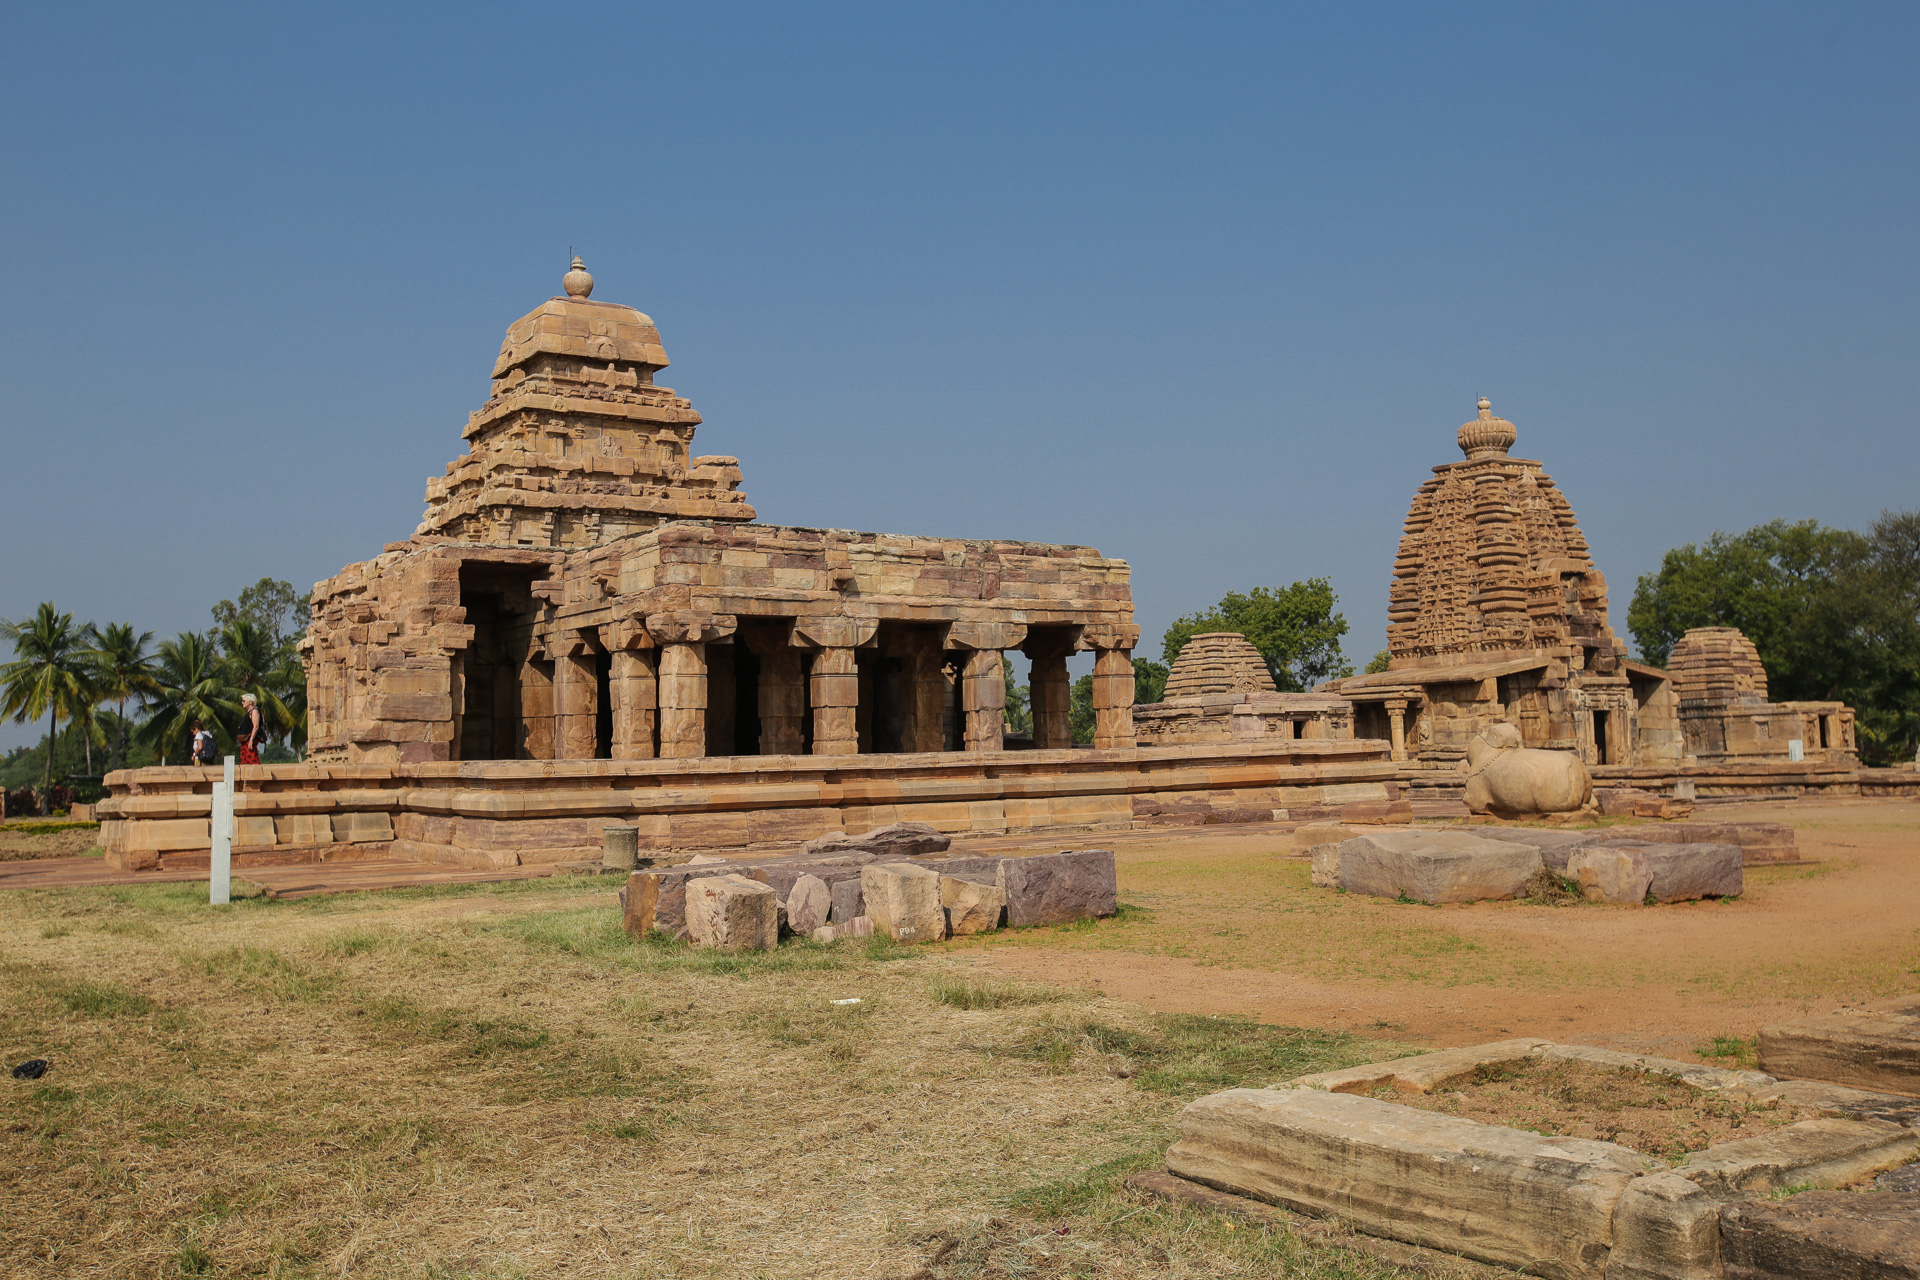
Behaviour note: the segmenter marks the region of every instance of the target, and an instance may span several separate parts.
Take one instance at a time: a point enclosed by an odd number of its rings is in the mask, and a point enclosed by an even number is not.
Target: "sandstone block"
[[[602,865],[609,869],[631,871],[637,867],[639,852],[639,828],[632,824],[606,825],[602,830]]]
[[[872,937],[875,931],[872,917],[863,914],[848,920],[845,924],[835,925],[837,936],[841,938],[863,939]]]
[[[1317,887],[1340,889],[1340,843],[1329,842],[1315,846],[1310,850],[1311,862],[1311,882]]]
[[[859,836],[831,833],[807,842],[800,850],[803,855],[850,853],[865,853],[880,857],[914,857],[943,852],[951,846],[951,838],[924,823],[901,822],[884,826]]]
[[[236,816],[233,845],[237,847],[271,845],[276,844],[275,820],[271,817],[260,816],[254,817]]]
[[[1529,847],[1451,831],[1409,831],[1360,836],[1342,842],[1340,849],[1340,888],[1387,898],[1407,897],[1427,903],[1450,903],[1515,897],[1542,863],[1539,852]]]
[[[1920,1096],[1920,1017],[1877,1011],[1817,1016],[1762,1028],[1758,1036],[1761,1067],[1775,1076],[1826,1081],[1861,1089]]]
[[[839,935],[839,930],[834,926],[829,924],[820,926],[809,933],[809,938],[816,943],[825,944],[832,944]]]
[[[377,812],[334,813],[331,822],[333,842],[363,842],[390,841],[395,837],[390,814],[381,811]]]
[[[1817,1119],[1802,1121],[1756,1137],[1719,1144],[1690,1155],[1672,1171],[1707,1188],[1730,1194],[1760,1194],[1803,1183],[1818,1188],[1841,1187],[1920,1157],[1920,1132],[1880,1120]]]
[[[865,904],[860,877],[856,874],[845,879],[835,880],[830,884],[831,908],[829,919],[832,923],[841,924],[865,915]]]
[[[861,868],[861,883],[867,911],[876,931],[899,942],[939,941],[945,937],[945,916],[940,899],[940,875],[925,868],[907,863],[880,863]]]
[[[1564,1280],[1602,1280],[1612,1237],[1612,1215],[1630,1182],[1655,1168],[1645,1156],[1615,1144],[1539,1135],[1344,1094],[1307,1090],[1235,1089],[1201,1098],[1182,1111],[1180,1138],[1168,1152],[1168,1168],[1177,1175],[1313,1215],[1340,1218],[1368,1233],[1450,1251]]]
[[[326,844],[333,842],[333,825],[326,814],[293,814],[275,818],[277,843],[284,845]]]
[[[1569,874],[1567,869],[1572,855],[1579,850],[1618,835],[1618,831],[1607,833],[1556,831],[1541,829],[1488,827],[1475,829],[1473,833],[1487,839],[1526,845],[1538,851],[1545,866],[1561,875]]]
[[[815,875],[803,874],[794,883],[787,896],[786,902],[789,927],[796,933],[810,934],[827,924],[832,905],[832,897],[827,883]]]
[[[729,951],[773,951],[778,944],[778,901],[771,887],[737,874],[693,879],[686,884],[686,915],[688,932],[695,945]]]
[[[1727,1280],[1920,1280],[1920,1193],[1855,1194],[1826,1191],[1811,1191],[1779,1201],[1747,1200],[1725,1206],[1720,1216],[1721,1248]]]
[[[1614,904],[1637,905],[1644,902],[1653,878],[1646,859],[1638,848],[1599,848],[1581,849],[1570,857],[1565,874],[1578,882],[1583,896],[1589,901]]]
[[[1110,916],[1117,912],[1117,876],[1113,852],[1102,850],[1084,850],[1032,857],[1003,859],[999,864],[997,884],[1005,896],[1008,928],[1064,923],[1081,919]]]
[[[947,914],[949,935],[959,936],[990,932],[999,928],[1006,905],[1005,893],[994,884],[944,875],[940,879],[941,902]]]
[[[1672,1172],[1658,1172],[1630,1182],[1612,1216],[1612,1245],[1605,1269],[1606,1280],[1720,1280],[1720,1212],[1726,1198]]]
[[[1302,1076],[1288,1082],[1289,1086],[1322,1089],[1333,1092],[1366,1094],[1387,1083],[1398,1092],[1424,1094],[1470,1077],[1480,1066],[1526,1060],[1539,1050],[1553,1046],[1551,1041],[1534,1038],[1517,1038],[1499,1042],[1441,1050],[1412,1057]]]
[[[1608,841],[1595,848],[1635,849],[1644,860],[1651,874],[1649,891],[1658,902],[1671,902],[1709,897],[1738,896],[1743,890],[1742,855],[1738,845],[1713,843],[1638,844],[1621,841]]]

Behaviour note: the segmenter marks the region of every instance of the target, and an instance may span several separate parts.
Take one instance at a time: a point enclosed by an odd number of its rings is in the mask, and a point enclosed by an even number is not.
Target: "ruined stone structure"
[[[577,258],[558,296],[511,325],[494,367],[491,394],[464,429],[469,451],[427,484],[426,513],[414,536],[316,586],[307,640],[311,760],[355,764],[1001,750],[1006,650],[1030,658],[1035,748],[1070,747],[1068,656],[1094,652],[1095,747],[1131,746],[1133,624],[1127,566],[1086,547],[889,535],[754,524],[735,458],[692,455],[697,412],[654,376],[669,363],[652,319],[632,308],[591,300],[592,280]]]
[[[1738,628],[1707,627],[1688,630],[1670,651],[1668,667],[1678,699],[1680,720],[1689,758],[1713,763],[1777,760],[1856,760],[1853,709],[1839,702],[1769,702],[1767,676],[1756,647]]]
[[[1395,758],[1449,763],[1463,758],[1468,742],[1490,723],[1505,720],[1517,726],[1525,746],[1576,751],[1588,765],[1679,762],[1682,748],[1675,696],[1665,671],[1626,660],[1625,647],[1608,626],[1606,588],[1568,503],[1538,462],[1508,456],[1517,430],[1482,398],[1478,415],[1456,433],[1465,459],[1439,466],[1416,494],[1404,526],[1389,599],[1389,670],[1328,686],[1355,703],[1355,735],[1388,738]]]
[[[1280,693],[1256,647],[1238,632],[1195,634],[1181,649],[1170,671],[1162,702],[1133,707],[1134,728],[1142,745],[1269,740],[1353,738],[1352,707],[1346,699],[1334,695]]]

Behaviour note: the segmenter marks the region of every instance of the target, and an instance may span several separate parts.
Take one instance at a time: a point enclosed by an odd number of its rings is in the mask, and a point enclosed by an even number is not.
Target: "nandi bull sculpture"
[[[1524,748],[1519,730],[1511,723],[1499,722],[1488,726],[1467,745],[1465,800],[1472,813],[1510,817],[1578,811],[1591,802],[1593,781],[1580,758],[1570,752]]]

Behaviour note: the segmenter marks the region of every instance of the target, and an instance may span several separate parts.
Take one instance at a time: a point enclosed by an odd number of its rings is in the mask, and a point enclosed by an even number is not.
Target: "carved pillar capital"
[[[826,650],[867,647],[873,643],[877,634],[878,619],[840,616],[797,619],[793,624],[791,641],[796,647]]]
[[[677,610],[647,615],[645,623],[646,629],[657,643],[663,645],[675,643],[712,643],[732,636],[737,628],[737,618],[730,615],[717,615],[701,610]]]

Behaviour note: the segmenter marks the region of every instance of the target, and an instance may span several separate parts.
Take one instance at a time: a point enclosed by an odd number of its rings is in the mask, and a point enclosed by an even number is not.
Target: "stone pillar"
[[[796,646],[816,650],[808,687],[813,717],[812,754],[847,755],[859,753],[857,722],[859,678],[854,649],[871,644],[878,630],[878,620],[837,616],[796,620],[791,638]]]
[[[903,662],[903,725],[901,750],[905,752],[941,752],[946,748],[944,723],[949,686],[942,669],[944,664],[944,638],[941,632],[933,630],[917,630],[901,634],[895,647]]]
[[[963,744],[966,751],[996,751],[1004,749],[1005,683],[1003,650],[1019,648],[1028,637],[1025,624],[994,622],[956,622],[950,627],[947,645],[967,653],[960,680]]]
[[[565,650],[555,655],[556,747],[555,758],[570,760],[595,758],[597,741],[598,689],[596,655],[583,638],[571,637],[562,642]]]
[[[779,643],[753,646],[760,663],[758,693],[758,709],[760,721],[760,754],[765,755],[795,755],[803,753],[805,740],[806,680],[803,654],[783,641]]]
[[[1097,648],[1092,681],[1092,704],[1095,716],[1094,746],[1099,749],[1131,748],[1135,741],[1131,711],[1136,683],[1129,648]]]
[[[849,755],[858,753],[857,713],[858,703],[858,672],[854,648],[822,648],[814,657],[809,692],[814,715],[812,754]]]
[[[698,758],[706,755],[707,671],[704,642],[698,641],[661,642],[658,675],[658,722],[661,758]]]
[[[659,649],[657,683],[659,754],[661,758],[698,758],[706,755],[707,670],[705,645],[733,634],[737,620],[729,616],[718,616],[698,610],[684,610],[647,616],[644,627]]]
[[[1055,633],[1031,641],[1024,649],[1031,663],[1029,690],[1034,745],[1038,749],[1066,749],[1072,746],[1070,718],[1071,684],[1066,661],[1072,648],[1072,636]]]
[[[965,747],[967,751],[998,751],[1004,749],[1005,668],[1001,651],[993,648],[969,651],[962,678],[962,705],[964,717]]]
[[[1391,748],[1390,759],[1394,761],[1403,761],[1407,758],[1406,747],[1405,715],[1408,705],[1407,699],[1388,699],[1385,704],[1389,716]]]
[[[658,699],[655,650],[639,648],[619,648],[611,654],[610,690],[613,703],[613,729],[612,758],[626,760],[654,758]]]
[[[517,754],[521,759],[555,759],[555,712],[553,665],[544,659],[544,651],[535,646],[521,667],[519,677],[520,717],[523,728],[523,739]]]

